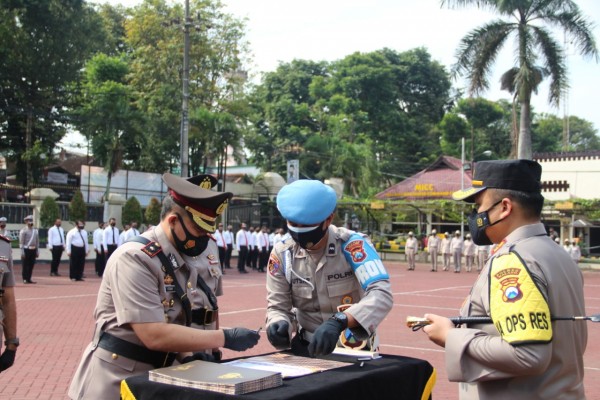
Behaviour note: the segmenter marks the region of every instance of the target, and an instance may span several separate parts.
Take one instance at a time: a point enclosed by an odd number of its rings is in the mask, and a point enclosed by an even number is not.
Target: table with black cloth
[[[415,400],[430,399],[435,380],[435,370],[426,360],[392,355],[383,355],[378,359],[364,361],[363,365],[354,357],[331,355],[323,358],[333,360],[352,363],[347,366],[291,379],[285,379],[280,387],[239,395],[231,395],[215,392],[160,383],[149,381],[147,373],[125,379],[122,386],[122,398],[129,400],[157,400],[167,399],[190,400],[240,399],[263,400],[332,400],[340,399],[349,400],[392,399],[396,400],[405,399]]]

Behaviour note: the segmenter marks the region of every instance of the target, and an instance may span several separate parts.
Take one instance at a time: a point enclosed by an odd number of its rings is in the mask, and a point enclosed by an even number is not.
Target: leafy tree
[[[2,152],[11,160],[17,162],[17,178],[26,186],[30,185],[42,175],[38,173],[41,168],[39,155],[32,151],[34,144],[38,143],[44,154],[51,154],[56,143],[60,141],[66,132],[65,125],[68,121],[65,110],[70,106],[73,99],[68,83],[77,80],[78,74],[88,56],[99,48],[103,39],[100,19],[91,6],[82,1],[47,0],[43,1],[3,1],[0,10],[0,93],[0,135],[3,139]]]
[[[143,219],[143,215],[142,208],[139,202],[135,196],[131,196],[126,202],[123,207],[122,212],[122,221],[123,225],[128,224],[134,221],[142,223]]]
[[[72,223],[78,220],[85,221],[87,217],[87,207],[84,201],[81,191],[77,190],[74,195],[69,205],[69,217]]]
[[[532,127],[533,148],[535,152],[581,151],[600,149],[600,139],[592,123],[571,115],[568,120],[568,125],[569,137],[568,146],[565,148],[561,140],[564,131],[566,122],[564,118],[560,118],[551,114],[543,114],[534,120]]]
[[[58,205],[54,198],[47,196],[43,201],[40,208],[40,220],[41,226],[45,228],[52,226],[56,219],[60,218],[60,210]]]
[[[145,210],[144,217],[145,215],[145,221],[147,224],[156,225],[160,222],[161,205],[158,199],[152,197],[148,205]]]
[[[559,41],[553,38],[550,30],[542,25],[543,22],[550,27],[558,27],[568,35],[569,40],[582,55],[598,57],[598,53],[591,29],[592,25],[581,13],[574,0],[442,0],[440,4],[452,7],[471,6],[492,10],[502,17],[470,32],[461,41],[457,54],[457,61],[453,68],[453,75],[466,75],[469,93],[476,94],[488,89],[490,72],[494,62],[503,46],[511,35],[516,35],[517,50],[517,65],[504,73],[501,79],[501,87],[514,95],[520,106],[520,119],[517,152],[517,157],[531,159],[532,155],[531,120],[531,97],[545,78],[549,78],[549,103],[557,105],[567,86],[567,73],[564,57],[564,52]],[[542,60],[544,65],[536,65],[537,60]]]
[[[134,159],[139,157],[141,135],[139,135],[141,122],[141,117],[135,108],[129,88],[126,82],[128,67],[124,61],[117,57],[110,57],[103,54],[97,54],[86,64],[85,73],[85,80],[82,91],[83,95],[80,108],[75,111],[77,115],[77,125],[91,142],[95,157],[103,164],[108,176],[104,200],[108,199],[112,175],[122,167],[124,159]]]

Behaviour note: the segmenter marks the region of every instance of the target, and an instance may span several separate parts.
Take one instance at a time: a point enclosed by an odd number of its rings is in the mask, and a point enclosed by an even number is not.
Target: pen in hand
[[[258,334],[260,334],[261,330],[262,330],[262,326],[258,328],[255,332]]]

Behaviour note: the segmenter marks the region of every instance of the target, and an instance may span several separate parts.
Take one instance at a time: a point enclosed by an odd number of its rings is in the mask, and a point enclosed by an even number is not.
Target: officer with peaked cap
[[[453,193],[453,198],[475,204],[468,218],[469,229],[475,245],[495,245],[491,254],[460,311],[461,316],[490,316],[493,323],[468,325],[467,329],[457,329],[449,319],[433,314],[424,315],[433,323],[423,329],[432,341],[445,348],[446,368],[450,380],[459,382],[460,398],[479,399],[518,399],[534,397],[541,399],[585,399],[583,379],[584,372],[583,355],[587,341],[587,329],[584,321],[552,321],[552,316],[572,316],[585,315],[582,274],[567,254],[548,237],[540,220],[544,199],[541,193],[541,165],[532,160],[497,160],[477,162],[471,188]]]
[[[294,353],[313,356],[330,354],[340,339],[342,346],[367,349],[374,337],[376,328],[389,312],[393,303],[388,273],[368,238],[359,233],[332,225],[336,203],[336,194],[332,188],[316,180],[299,180],[283,187],[277,195],[277,208],[286,220],[290,237],[275,245],[268,262],[267,288],[267,336],[272,345],[278,349],[291,347]]]
[[[24,218],[25,226],[19,231],[19,245],[21,249],[22,269],[22,273],[23,283],[28,284],[34,284],[38,282],[32,281],[32,275],[36,260],[39,256],[39,235],[38,231],[35,227],[34,229],[33,216],[29,215]]]
[[[212,185],[203,178],[194,177],[186,179],[165,173],[163,180],[169,189],[163,203],[159,225],[119,247],[108,261],[99,291],[95,314],[96,324],[92,342],[88,345],[70,386],[69,397],[75,399],[98,399],[119,398],[121,380],[159,367],[170,365],[175,358],[183,362],[193,358],[193,353],[223,347],[239,352],[255,346],[260,337],[256,331],[240,328],[213,330],[202,330],[191,327],[194,317],[190,300],[196,294],[196,274],[192,258],[202,256],[211,241],[209,234],[214,232],[217,221],[233,194],[209,190]]]

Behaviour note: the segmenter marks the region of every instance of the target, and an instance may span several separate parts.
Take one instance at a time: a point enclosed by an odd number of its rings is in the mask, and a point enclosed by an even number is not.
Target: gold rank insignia
[[[165,285],[172,285],[174,281],[174,280],[169,274],[165,275],[164,280]]]
[[[207,258],[210,260],[214,260],[215,258],[216,257],[212,254],[208,254],[210,255],[207,255]]]

